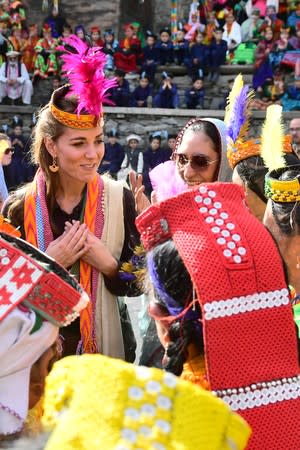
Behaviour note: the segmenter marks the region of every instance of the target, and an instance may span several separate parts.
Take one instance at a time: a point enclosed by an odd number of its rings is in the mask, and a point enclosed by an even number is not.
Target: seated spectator
[[[146,73],[148,77],[150,83],[153,84],[154,82],[155,74],[158,61],[158,50],[155,44],[156,42],[156,35],[150,31],[146,31],[146,44],[143,50],[143,56],[142,71]]]
[[[285,28],[282,28],[280,32],[280,38],[276,41],[272,50],[269,55],[269,58],[273,71],[280,66],[281,62],[284,57],[285,53],[289,50],[291,50],[291,47],[289,41],[289,29]]]
[[[186,90],[185,92],[185,96],[186,106],[188,109],[204,109],[204,102],[205,92],[203,84],[203,76],[201,73],[196,77],[194,78],[193,83],[191,88]]]
[[[111,29],[106,29],[104,32],[104,38],[103,51],[106,55],[106,61],[105,70],[113,71],[115,69],[114,62],[114,54],[116,51],[118,47],[118,42],[115,38],[115,34],[113,30]]]
[[[103,47],[104,43],[103,39],[101,37],[101,31],[99,26],[93,26],[90,31],[91,41],[92,46],[99,47]]]
[[[295,10],[290,13],[287,19],[287,26],[291,28],[293,32],[294,31],[295,31],[300,23],[300,2],[297,2],[295,5]]]
[[[136,107],[143,107],[152,106],[152,89],[149,83],[149,79],[146,73],[147,72],[143,72],[140,77],[139,86],[136,87],[132,93],[130,102],[131,106]]]
[[[252,108],[255,109],[265,111],[267,107],[273,104],[280,104],[280,100],[284,93],[284,83],[282,79],[282,74],[278,74],[272,78],[266,78],[262,86],[257,89],[257,93],[258,97],[251,103]]]
[[[134,32],[134,36],[138,38],[140,42],[142,49],[145,45],[145,38],[144,33],[142,29],[142,27],[140,23],[136,21],[130,23],[133,28]]]
[[[171,33],[169,29],[167,28],[163,28],[160,32],[160,39],[157,41],[156,46],[157,50],[158,48],[158,64],[163,65],[167,65],[171,64],[174,60],[173,49],[173,44],[171,38]]]
[[[8,136],[4,133],[0,133],[0,207],[1,209],[8,196],[8,192],[6,180],[4,175],[4,171],[6,167],[10,165],[12,160],[12,156],[15,150],[12,147],[11,142]]]
[[[256,42],[259,40],[260,36],[260,31],[259,31],[263,23],[263,19],[260,18],[260,10],[256,7],[254,8],[253,8],[251,12],[251,16],[242,23],[241,26],[242,42]]]
[[[230,10],[226,12],[225,17],[225,24],[223,30],[224,28],[223,39],[227,42],[227,46],[229,53],[229,58],[232,58],[235,50],[242,41],[241,26],[236,22],[234,14],[232,10],[230,12]]]
[[[185,32],[186,30],[185,39],[191,42],[194,42],[196,35],[199,31],[203,32],[205,30],[205,26],[204,25],[200,23],[200,20],[198,12],[190,12],[188,24],[187,23],[184,27]]]
[[[4,0],[0,6],[0,21],[6,25],[5,27],[6,29],[7,30],[11,23],[10,8],[9,2]]]
[[[127,24],[123,26],[125,38],[120,41],[119,46],[117,50],[114,55],[114,60],[116,68],[122,70],[127,73],[137,72],[137,59],[141,53],[141,44],[139,40],[134,33],[134,28],[131,24]]]
[[[211,43],[208,47],[208,81],[216,82],[219,78],[220,66],[226,63],[226,56],[228,47],[226,42],[223,38],[223,32],[221,28],[215,30],[213,39]]]
[[[294,85],[289,87],[288,88],[285,93],[281,99],[281,103],[283,107],[283,111],[299,111],[300,109],[300,76],[295,75]]]
[[[37,46],[42,48],[42,55],[44,59],[45,63],[47,67],[46,74],[49,75],[56,75],[58,71],[58,64],[57,60],[56,53],[57,40],[51,36],[51,28],[49,24],[44,24],[42,32],[44,36],[38,41]]]
[[[174,63],[180,66],[181,65],[189,59],[189,41],[185,39],[185,33],[183,29],[182,24],[179,24],[181,25],[177,25],[180,27],[176,33],[176,37],[173,44],[174,54]]]
[[[48,65],[45,60],[43,47],[37,44],[34,48],[35,52],[34,63],[34,70],[32,80],[34,84],[38,79],[46,79],[48,76]]]
[[[271,27],[266,27],[263,32],[264,38],[258,43],[255,54],[255,60],[253,80],[252,84],[255,90],[264,84],[265,80],[272,77],[273,73],[269,57],[270,52],[272,51],[275,45],[273,31]]]
[[[125,149],[125,156],[122,162],[120,171],[118,173],[118,180],[128,180],[129,172],[133,170],[137,175],[142,175],[143,171],[143,154],[142,150],[138,147],[141,143],[142,140],[141,137],[135,134],[130,134],[126,139],[127,143],[127,147]]]
[[[268,5],[266,9],[266,13],[263,24],[261,25],[260,32],[264,31],[267,27],[271,27],[273,34],[274,41],[276,41],[280,36],[280,31],[283,26],[284,26],[284,22],[278,18],[277,19],[276,8],[274,5]]]
[[[209,48],[204,42],[204,32],[197,32],[195,39],[195,43],[191,45],[189,58],[186,61],[186,65],[188,69],[188,72],[191,78],[192,78],[197,74],[199,70],[205,71],[208,64],[208,58],[209,54],[208,52]]]
[[[162,76],[163,79],[158,92],[154,98],[154,106],[158,108],[178,108],[179,104],[179,100],[178,96],[177,87],[173,82],[173,75],[163,71]]]
[[[92,45],[91,40],[86,31],[84,26],[82,24],[78,24],[80,25],[75,26],[74,32],[76,36],[80,38],[83,42],[85,42],[89,45],[91,46]]]
[[[297,24],[295,33],[297,33],[289,39],[289,43],[292,50],[300,50],[300,20]]]
[[[232,89],[234,82],[234,78],[232,78],[227,80],[227,86],[222,89],[221,90],[221,91],[223,98],[218,105],[218,109],[223,110],[225,110],[226,107],[228,102],[228,97]]]
[[[4,22],[0,22],[0,68],[3,62],[4,62],[6,53],[7,53],[8,49],[9,42],[5,35],[5,31],[3,26],[4,24]]]
[[[116,179],[125,155],[124,149],[117,140],[118,140],[119,136],[116,129],[113,129],[107,133],[108,140],[105,144],[105,150],[103,159],[99,168],[99,174],[108,173],[112,178]]]
[[[116,106],[124,107],[129,105],[130,93],[129,83],[128,82],[125,78],[125,72],[119,69],[116,69],[114,73],[117,81],[117,86],[114,87],[110,89],[111,97],[110,97]]]
[[[33,24],[29,26],[29,33],[28,37],[24,43],[23,45],[22,56],[22,60],[26,67],[29,73],[33,73],[34,72],[35,62],[36,56],[35,47],[37,44],[39,39],[38,32],[38,28],[36,24]]]
[[[149,176],[149,172],[153,169],[160,164],[169,160],[170,158],[169,152],[161,147],[161,138],[160,133],[154,133],[149,137],[150,146],[144,153],[143,183],[145,187],[145,194],[149,197],[152,191],[152,187],[151,182]]]
[[[18,26],[21,30],[25,28],[26,18],[26,14],[24,6],[21,1],[13,1],[11,2],[10,3],[10,7],[9,12],[10,16],[11,24],[14,25]]]
[[[8,39],[9,41],[9,46],[11,50],[16,50],[14,51],[20,52],[23,46],[22,31],[17,25],[14,25],[11,29],[11,34]]]
[[[167,142],[167,146],[166,150],[168,157],[168,159],[170,159],[174,150],[175,150],[176,142],[177,135],[176,134],[168,133]]]
[[[207,14],[207,23],[205,29],[205,36],[204,43],[208,45],[211,43],[214,37],[215,30],[219,28],[219,24],[217,20],[215,15],[215,11],[212,11]]]
[[[25,149],[28,138],[23,135],[23,121],[18,116],[14,116],[11,123],[11,127],[12,131],[9,135],[10,140],[14,151],[12,162],[5,170],[5,174],[7,182],[8,190],[15,189],[28,180],[26,178],[27,173],[26,158]]]
[[[56,39],[62,36],[63,30],[66,25],[68,25],[67,20],[63,16],[59,14],[58,8],[54,6],[51,11],[51,14],[44,20],[44,24],[48,24],[50,26],[51,30],[51,36]]]
[[[14,102],[20,98],[22,99],[23,104],[28,105],[31,103],[31,98],[33,91],[32,83],[30,80],[28,72],[25,65],[19,61],[20,53],[15,51],[10,51],[6,54],[7,62],[3,63],[0,69],[0,104],[6,96],[7,97]]]

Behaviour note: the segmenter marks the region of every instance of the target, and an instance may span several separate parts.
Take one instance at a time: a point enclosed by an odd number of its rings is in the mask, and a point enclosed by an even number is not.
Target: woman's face
[[[98,126],[94,128],[86,130],[78,130],[65,127],[65,132],[58,138],[56,142],[51,141],[50,147],[47,147],[50,154],[57,157],[59,169],[58,175],[62,178],[68,177],[75,181],[80,181],[86,183],[90,182],[95,176],[99,165],[104,155],[104,150],[103,131],[102,127]]]
[[[1,162],[2,166],[8,166],[11,162],[12,160],[13,150],[11,147],[11,141],[6,141],[6,148],[3,153],[2,160]]]
[[[204,133],[200,131],[196,131],[188,130],[184,135],[182,142],[177,149],[176,153],[184,155],[189,161],[182,166],[177,159],[176,163],[178,171],[182,179],[185,181],[189,188],[192,188],[203,183],[216,181],[217,176],[216,172],[219,164],[219,156],[214,147],[212,140]],[[196,156],[202,156],[210,162],[206,167],[198,167],[191,159]]]

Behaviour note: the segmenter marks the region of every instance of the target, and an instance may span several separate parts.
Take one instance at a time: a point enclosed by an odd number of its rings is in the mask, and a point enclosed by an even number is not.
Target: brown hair
[[[78,104],[76,97],[66,97],[69,91],[69,86],[62,86],[53,92],[50,102],[39,111],[37,118],[37,122],[33,134],[33,140],[31,148],[31,159],[33,163],[38,165],[43,170],[46,181],[46,200],[49,211],[49,216],[52,226],[55,227],[51,220],[54,207],[56,194],[60,186],[58,174],[50,171],[49,166],[52,164],[53,160],[45,145],[45,138],[50,138],[55,142],[64,132],[65,126],[58,122],[51,113],[49,106],[52,101],[55,105],[60,109],[66,112],[74,113]],[[21,195],[16,195],[16,199],[12,203],[9,208],[8,217],[15,224],[14,218],[20,215],[20,208],[23,207],[24,199],[24,194],[30,189],[31,183],[19,191]]]

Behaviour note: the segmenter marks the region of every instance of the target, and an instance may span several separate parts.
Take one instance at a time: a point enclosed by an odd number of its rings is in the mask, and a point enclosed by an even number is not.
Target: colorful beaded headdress
[[[173,240],[193,283],[197,301],[201,308],[206,367],[209,384],[214,392],[247,420],[254,432],[248,449],[260,450],[264,448],[298,448],[300,436],[300,380],[295,328],[289,294],[281,258],[272,237],[260,222],[247,210],[243,190],[235,184],[214,183],[206,184],[150,207],[136,219],[144,247],[148,250],[169,239]]]
[[[226,109],[224,120],[227,126],[228,130],[227,158],[232,169],[241,161],[253,156],[260,156],[261,150],[261,138],[245,139],[249,128],[250,114],[250,105],[254,95],[254,92],[249,90],[249,86],[244,86],[242,75],[238,75],[235,80],[233,87],[228,97],[228,103]],[[283,137],[283,151],[286,153],[292,153],[292,141],[291,136],[288,135]]]
[[[64,52],[61,57],[63,61],[62,72],[64,72],[68,79],[70,84],[54,91],[51,98],[49,105],[51,112],[57,121],[68,127],[79,129],[90,129],[96,127],[103,115],[102,106],[103,102],[111,103],[106,95],[107,91],[112,87],[116,85],[115,79],[106,79],[104,72],[104,67],[106,63],[106,57],[99,47],[90,47],[77,36],[73,35],[68,38],[64,39],[65,46],[59,49]],[[76,113],[71,113],[61,110],[56,104],[57,99],[64,93],[66,97],[75,96],[78,100],[78,104]]]
[[[47,450],[62,449],[67,450],[78,449],[96,449],[115,450],[136,449],[167,450],[184,449],[207,450],[231,448],[238,450],[245,449],[250,433],[248,425],[226,405],[210,393],[159,369],[137,366],[101,355],[84,355],[79,357],[70,357],[62,359],[55,364],[46,381],[43,422],[45,430],[52,432],[46,446]]]
[[[9,313],[21,303],[35,311],[42,317],[58,327],[67,326],[79,316],[81,310],[85,308],[89,301],[89,297],[72,276],[52,259],[36,248],[16,236],[16,232],[10,233],[9,224],[0,225],[0,321],[6,317]]]
[[[286,165],[283,157],[284,147],[283,149],[284,142],[282,118],[282,107],[278,105],[270,105],[267,109],[265,122],[263,128],[261,154],[265,164],[269,171],[266,175],[265,180],[265,196],[276,202],[296,202],[300,200],[300,185],[298,177],[292,180],[279,180],[280,177],[286,169]]]

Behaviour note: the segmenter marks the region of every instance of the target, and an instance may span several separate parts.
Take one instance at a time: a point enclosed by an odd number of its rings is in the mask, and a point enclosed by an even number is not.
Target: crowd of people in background
[[[117,76],[118,86],[111,91],[112,98],[116,106],[175,108],[203,109],[205,105],[205,87],[218,82],[221,67],[225,64],[249,64],[254,66],[253,85],[256,92],[253,108],[263,110],[272,103],[281,103],[285,111],[300,110],[300,1],[262,1],[216,0],[208,2],[193,1],[190,6],[189,16],[180,18],[175,32],[168,24],[157,32],[143,30],[139,22],[127,23],[120,28],[119,37],[113,29],[101,30],[97,24],[88,29],[81,23],[73,28],[55,6],[41,25],[31,24],[26,16],[26,7],[21,1],[3,0],[0,7],[0,58],[3,64],[0,70],[0,103],[6,99],[23,104],[30,104],[34,86],[38,81],[53,77],[59,81],[61,76],[61,65],[59,57],[63,40],[73,33],[89,45],[102,47],[107,59],[105,70],[111,76]],[[174,65],[183,67],[191,80],[181,99],[171,70]]]

